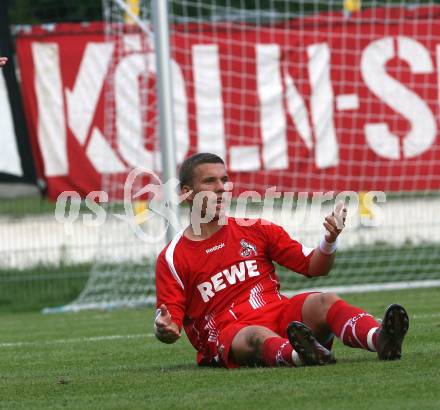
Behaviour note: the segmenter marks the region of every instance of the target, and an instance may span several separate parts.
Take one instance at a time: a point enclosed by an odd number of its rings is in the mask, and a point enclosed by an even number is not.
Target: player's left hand
[[[338,202],[335,206],[332,214],[327,216],[323,224],[326,230],[325,240],[330,243],[335,242],[338,236],[342,231],[345,226],[345,222],[347,214],[347,210],[343,202]]]
[[[8,58],[6,57],[0,57],[0,67],[1,67],[7,64]]]

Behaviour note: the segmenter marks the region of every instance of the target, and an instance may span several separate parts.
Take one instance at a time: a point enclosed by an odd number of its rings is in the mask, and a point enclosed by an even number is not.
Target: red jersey
[[[270,303],[285,298],[279,293],[280,283],[273,264],[273,261],[300,274],[307,275],[311,255],[313,250],[292,239],[283,228],[267,221],[246,219],[247,226],[240,226],[237,219],[228,218],[228,223],[206,240],[193,241],[183,236],[183,230],[165,247],[158,257],[156,269],[156,286],[157,306],[166,305],[175,323],[181,328],[182,324],[191,343],[200,352],[199,359],[210,343],[216,343],[219,330],[239,316],[245,311],[258,309]]]

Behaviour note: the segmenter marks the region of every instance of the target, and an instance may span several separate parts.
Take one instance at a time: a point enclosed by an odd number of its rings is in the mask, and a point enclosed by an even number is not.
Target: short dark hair
[[[220,163],[224,165],[224,162],[222,158],[215,154],[209,153],[197,153],[187,158],[182,164],[179,171],[179,175],[180,189],[185,185],[191,185],[194,173],[195,167],[201,164],[208,163]]]

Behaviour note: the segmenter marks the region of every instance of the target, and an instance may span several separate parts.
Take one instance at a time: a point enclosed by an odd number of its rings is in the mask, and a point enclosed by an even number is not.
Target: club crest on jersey
[[[250,243],[243,239],[240,240],[240,244],[242,247],[240,253],[241,256],[243,257],[247,257],[252,256],[250,255],[257,256],[258,255],[256,246],[255,245]]]

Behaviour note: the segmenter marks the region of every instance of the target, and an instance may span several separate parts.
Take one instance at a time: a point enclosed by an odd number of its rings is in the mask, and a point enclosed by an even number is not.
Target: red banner
[[[367,11],[347,19],[337,14],[322,15],[269,27],[246,24],[227,24],[177,25],[172,28],[172,69],[176,134],[176,154],[179,162],[196,151],[215,152],[225,158],[237,192],[246,189],[262,190],[275,185],[279,191],[379,190],[392,191],[440,189],[439,103],[440,99],[440,7],[410,10],[396,9]],[[132,168],[141,167],[161,172],[158,150],[155,87],[155,59],[147,40],[132,26],[116,42],[106,41],[102,24],[62,24],[36,28],[18,35],[17,44],[25,105],[40,174],[47,180],[51,199],[66,189],[84,194],[101,188],[101,181],[121,181]]]

